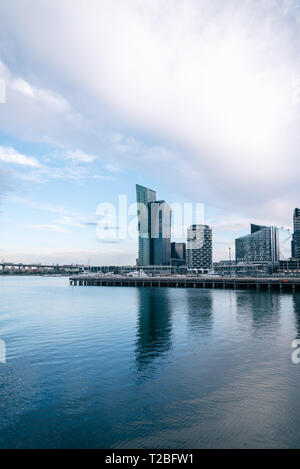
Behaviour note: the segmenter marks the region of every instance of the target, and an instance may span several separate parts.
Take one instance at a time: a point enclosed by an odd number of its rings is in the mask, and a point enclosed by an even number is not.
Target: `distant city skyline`
[[[160,0],[156,2],[89,0],[75,2],[54,0],[44,2],[11,0],[0,5],[0,259],[19,262],[106,264],[135,264],[138,238],[118,241],[98,240],[96,230],[98,205],[103,202],[118,203],[119,194],[127,194],[129,203],[135,203],[135,184],[156,188],[168,203],[202,202],[205,206],[205,223],[212,227],[214,235],[214,261],[228,259],[229,246],[234,259],[234,239],[247,234],[249,223],[293,228],[293,211],[299,204],[299,128],[300,120],[299,5],[297,1],[239,2],[237,17],[235,0],[180,1]],[[290,238],[286,242],[286,258],[290,250]]]

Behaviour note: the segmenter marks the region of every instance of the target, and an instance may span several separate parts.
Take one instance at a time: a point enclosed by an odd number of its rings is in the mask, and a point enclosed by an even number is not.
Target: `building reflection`
[[[253,292],[237,291],[236,296],[236,307],[239,314],[248,313],[252,313],[252,324],[255,329],[263,327],[267,324],[272,324],[274,327],[278,322],[280,318],[280,314],[281,302],[280,303],[281,295],[277,292],[258,291],[260,292],[251,291]]]
[[[155,368],[157,360],[170,350],[172,343],[172,324],[171,317],[172,315],[170,302],[168,296],[168,289],[164,288],[139,288],[137,291],[139,305],[137,327],[136,354],[136,364],[139,372],[144,371],[153,365]]]
[[[295,318],[296,339],[300,339],[300,293],[295,293],[293,296],[293,306],[294,310]]]
[[[188,325],[189,333],[193,335],[202,334],[206,335],[207,333],[211,331],[213,324],[213,298],[211,290],[198,290],[196,291],[188,289],[187,288],[186,293],[188,312]]]

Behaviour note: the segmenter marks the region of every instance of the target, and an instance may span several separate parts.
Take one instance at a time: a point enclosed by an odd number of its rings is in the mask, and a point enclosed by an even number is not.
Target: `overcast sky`
[[[0,80],[4,80],[6,88],[6,104],[0,104],[0,258],[17,261],[80,262],[95,264],[134,263],[137,249],[136,240],[107,243],[96,238],[97,207],[100,202],[117,202],[118,194],[127,194],[130,203],[135,199],[135,182],[157,190],[158,198],[173,202],[204,202],[206,222],[213,225],[215,259],[227,258],[235,237],[248,233],[250,222],[291,226],[293,209],[300,204],[299,186],[300,110],[300,9],[298,0],[9,0],[0,0]]]

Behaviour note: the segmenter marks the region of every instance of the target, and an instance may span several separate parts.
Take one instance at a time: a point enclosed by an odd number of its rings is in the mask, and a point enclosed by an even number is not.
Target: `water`
[[[67,278],[0,277],[0,338],[6,342],[7,362],[0,365],[0,448],[212,448],[300,448],[300,366],[291,362],[291,342],[300,336],[300,295],[247,291],[105,287],[69,287]]]

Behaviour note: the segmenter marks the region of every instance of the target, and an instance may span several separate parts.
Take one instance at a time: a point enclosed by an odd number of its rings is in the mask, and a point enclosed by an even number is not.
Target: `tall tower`
[[[150,251],[151,231],[150,208],[150,203],[156,201],[156,192],[143,186],[137,184],[136,187],[137,212],[138,220],[138,252],[137,265],[140,266],[150,265]]]
[[[192,225],[188,228],[187,233],[187,248],[186,252],[187,264],[188,269],[204,269],[208,270],[212,268],[213,263],[212,254],[212,229],[207,225]]]
[[[295,258],[300,258],[300,209],[295,207],[293,219],[294,231],[292,241],[292,257]]]
[[[151,265],[157,265],[161,266],[166,265],[170,265],[171,261],[171,210],[168,204],[164,200],[152,202],[150,204],[151,238],[150,251],[150,261]]]

